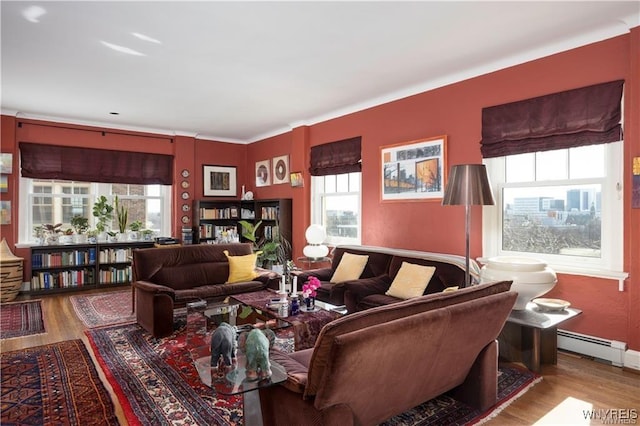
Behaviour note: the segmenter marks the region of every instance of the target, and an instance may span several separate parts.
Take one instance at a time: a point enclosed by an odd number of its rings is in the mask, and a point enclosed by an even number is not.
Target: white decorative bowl
[[[515,257],[506,256],[490,258],[481,270],[481,283],[486,283],[495,281],[512,280],[511,290],[518,292],[518,296],[513,310],[524,310],[527,304],[531,300],[547,293],[556,285],[557,281],[556,273],[543,260],[524,257]]]

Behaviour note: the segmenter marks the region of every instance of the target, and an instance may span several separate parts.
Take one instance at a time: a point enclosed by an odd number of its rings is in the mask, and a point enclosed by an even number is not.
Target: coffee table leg
[[[263,426],[263,422],[260,403],[259,394],[257,390],[247,392],[243,393],[243,408],[244,426]]]
[[[538,328],[532,328],[532,342],[531,359],[529,369],[537,373],[540,372],[541,354],[541,330]]]

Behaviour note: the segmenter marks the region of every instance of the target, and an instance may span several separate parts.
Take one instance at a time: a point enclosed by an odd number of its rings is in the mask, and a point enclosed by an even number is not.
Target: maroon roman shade
[[[320,176],[340,174],[361,171],[361,137],[354,137],[352,138],[315,146],[311,148],[311,155],[309,172],[313,176]]]
[[[168,155],[118,151],[38,144],[22,142],[19,144],[21,159],[21,174],[25,177],[41,179],[56,179],[91,182],[139,184],[156,184],[171,185],[173,173],[173,157]]]
[[[484,158],[575,147],[614,142],[622,139],[621,116],[621,103],[624,81],[619,80],[501,105],[489,107],[482,110],[482,132],[481,151]]]

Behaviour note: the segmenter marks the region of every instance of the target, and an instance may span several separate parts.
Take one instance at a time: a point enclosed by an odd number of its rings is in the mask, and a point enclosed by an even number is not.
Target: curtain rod
[[[61,125],[57,125],[34,123],[24,123],[24,124],[36,126],[49,127],[64,129],[69,130],[77,130],[90,132],[101,133],[102,136],[106,136],[107,132],[116,135],[121,135],[139,137],[158,139],[167,139],[172,145],[174,142],[174,137],[160,137],[148,135],[136,135],[128,133],[122,132],[106,131],[102,130],[84,129],[80,129],[72,127]],[[23,122],[18,120],[18,128],[22,128]]]

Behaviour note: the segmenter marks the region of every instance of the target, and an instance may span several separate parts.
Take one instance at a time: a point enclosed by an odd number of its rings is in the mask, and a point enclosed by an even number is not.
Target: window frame
[[[506,175],[505,156],[484,159],[496,203],[492,206],[484,206],[483,211],[483,255],[480,261],[497,256],[514,256],[542,258],[555,270],[560,272],[619,279],[624,279],[623,266],[624,240],[623,235],[624,203],[622,187],[623,177],[623,141],[605,144],[605,177],[558,180],[505,183]],[[602,190],[602,202],[601,219],[602,229],[600,258],[508,251],[502,250],[503,196],[503,189],[532,186],[552,186],[587,183],[592,183],[601,180]]]
[[[62,179],[45,179],[27,178],[21,176],[19,180],[20,190],[20,194],[25,194],[25,196],[21,196],[19,202],[19,214],[22,219],[19,226],[18,233],[18,240],[20,245],[33,245],[33,228],[32,205],[30,201],[35,197],[41,197],[40,193],[34,194],[32,191],[34,181],[65,181]],[[94,204],[98,196],[105,195],[112,204],[115,196],[111,194],[111,186],[118,183],[105,183],[89,182],[89,194],[81,194],[47,193],[46,197],[52,197],[52,207],[58,201],[62,209],[62,199],[72,197],[85,198],[89,198],[89,212],[91,212]],[[172,211],[171,207],[172,185],[160,185],[161,189],[159,197],[161,201],[161,220],[160,231],[161,235],[171,235]],[[132,196],[128,195],[118,195],[122,199],[146,199],[149,197],[136,195]],[[89,222],[91,229],[95,228],[95,217],[90,213],[89,218]],[[155,196],[151,198],[159,198]]]
[[[326,228],[325,220],[326,216],[324,212],[325,197],[332,196],[357,195],[358,203],[357,238],[342,237],[338,237],[327,235],[325,240],[325,244],[333,246],[344,245],[360,245],[362,238],[362,172],[351,172],[347,174],[359,174],[358,187],[358,191],[336,192],[326,192],[324,189],[324,183],[327,177],[334,177],[337,181],[340,174],[320,176],[311,176],[311,224],[319,224]],[[352,186],[350,182],[348,186],[350,190]]]

